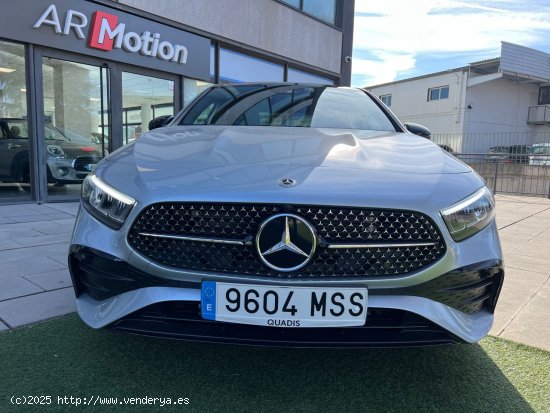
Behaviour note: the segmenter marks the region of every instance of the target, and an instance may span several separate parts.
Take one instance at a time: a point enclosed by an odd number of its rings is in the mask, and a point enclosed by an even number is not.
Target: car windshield
[[[212,88],[194,102],[185,113],[179,124],[184,125],[223,125],[301,127],[352,129],[384,131],[396,131],[395,127],[383,110],[364,91],[357,89],[320,86],[294,85],[238,85],[216,86]]]
[[[70,139],[66,137],[63,133],[51,125],[46,124],[48,125],[45,125],[45,139],[48,140],[61,140],[70,142]]]
[[[550,154],[550,145],[546,146],[532,146],[531,149],[531,154]]]

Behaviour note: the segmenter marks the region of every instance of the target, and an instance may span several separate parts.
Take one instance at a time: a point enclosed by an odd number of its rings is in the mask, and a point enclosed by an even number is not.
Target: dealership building
[[[149,121],[158,116],[175,114],[196,96],[213,83],[246,82],[298,82],[350,85],[354,0],[117,0],[22,0],[4,2],[0,19],[0,203],[69,201],[78,199],[81,181],[101,157],[131,142],[148,130]]]

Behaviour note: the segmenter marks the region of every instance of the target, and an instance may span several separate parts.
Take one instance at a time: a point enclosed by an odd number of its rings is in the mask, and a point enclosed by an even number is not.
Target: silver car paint
[[[193,289],[166,287],[150,287],[128,292],[101,302],[97,302],[87,294],[83,294],[77,301],[77,311],[82,320],[92,328],[101,328],[135,311],[154,303],[169,301],[200,301],[201,293],[200,289]],[[493,316],[488,311],[483,310],[473,315],[468,315],[447,306],[422,297],[406,296],[382,296],[370,296],[368,301],[369,308],[390,308],[411,311],[430,320],[453,333],[468,342],[476,342],[485,336],[492,326]]]
[[[137,203],[121,230],[113,230],[98,222],[82,208],[75,224],[72,243],[92,247],[117,257],[144,271],[166,278],[199,282],[206,280],[304,285],[363,285],[371,289],[409,286],[430,280],[454,269],[487,260],[502,258],[495,221],[474,236],[459,243],[451,238],[438,211],[467,197],[484,185],[483,180],[468,167],[428,140],[406,133],[397,133],[328,129],[261,127],[190,126],[158,129],[141,137],[134,143],[115,152],[97,166],[95,173],[99,178],[136,199]],[[142,208],[151,203],[162,201],[243,202],[251,203],[278,203],[352,206],[380,208],[410,209],[428,214],[439,227],[447,246],[447,252],[437,263],[410,276],[342,281],[298,280],[274,280],[251,276],[214,275],[168,268],[152,263],[130,248],[125,235]],[[393,305],[423,315],[468,341],[476,341],[489,331],[493,316],[484,311],[472,316],[465,315],[444,305],[415,297],[371,296],[380,306]],[[117,318],[119,314],[132,312],[153,302],[148,291],[136,290],[100,303],[83,294],[77,301],[80,315],[90,326],[101,326]],[[154,295],[156,301],[169,300],[175,292],[160,288]],[[288,189],[277,184],[278,180],[284,177],[297,179],[297,185]],[[198,300],[199,289],[180,293],[192,300]]]

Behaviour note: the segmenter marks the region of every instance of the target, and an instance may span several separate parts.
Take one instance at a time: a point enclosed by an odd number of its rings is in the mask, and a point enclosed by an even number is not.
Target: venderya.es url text
[[[58,405],[89,406],[112,405],[146,405],[157,406],[190,405],[190,398],[186,397],[178,397],[174,398],[168,397],[154,397],[150,396],[138,397],[105,397],[94,395],[85,397],[69,396],[57,396],[45,395],[35,396],[25,395],[19,396],[15,395],[10,398],[11,405]]]

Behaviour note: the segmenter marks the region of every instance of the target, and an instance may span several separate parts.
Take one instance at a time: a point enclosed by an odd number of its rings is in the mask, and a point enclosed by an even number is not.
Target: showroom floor
[[[52,203],[43,205],[32,204],[0,206],[0,330],[15,328],[75,312],[74,295],[67,267],[67,252],[70,235],[79,203]],[[546,199],[503,195],[497,195],[497,220],[505,259],[506,273],[505,282],[496,311],[495,322],[490,334],[518,342],[550,350],[550,319],[546,315],[550,309],[550,200]]]

